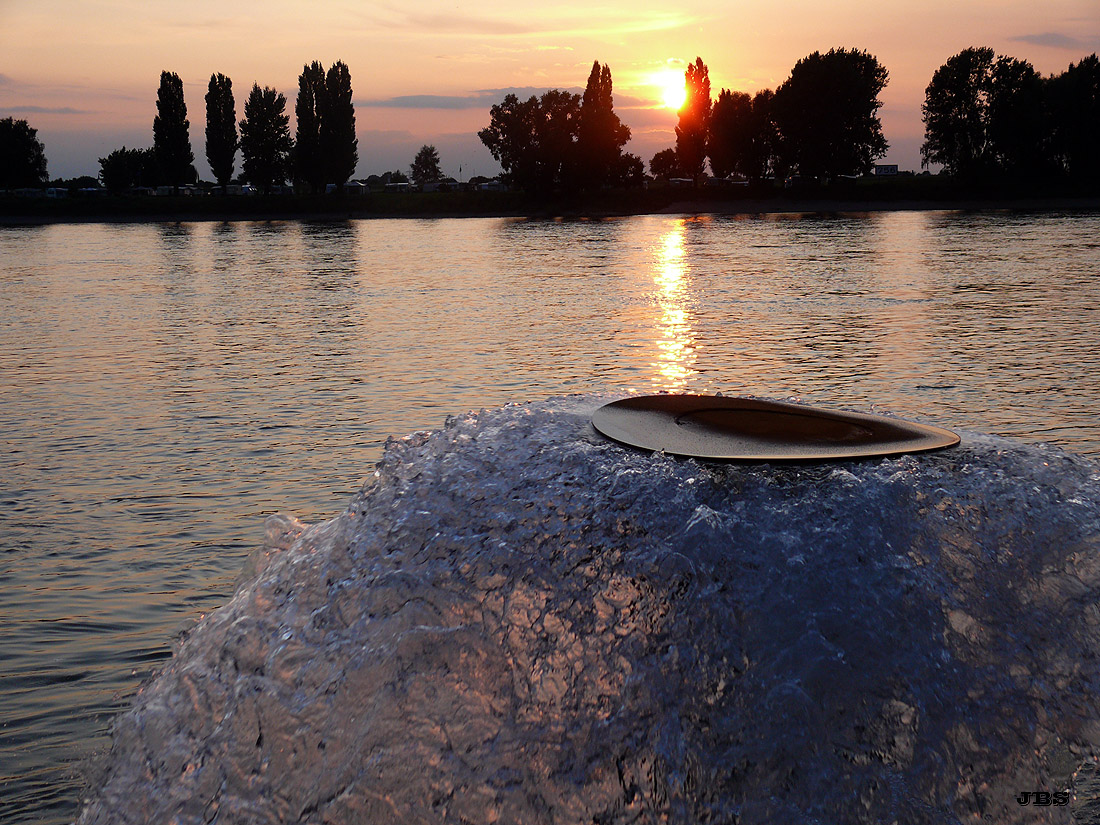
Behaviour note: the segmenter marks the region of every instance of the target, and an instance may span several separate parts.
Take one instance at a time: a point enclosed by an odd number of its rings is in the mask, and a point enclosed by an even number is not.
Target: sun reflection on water
[[[685,221],[680,220],[657,243],[655,280],[658,290],[656,300],[661,313],[658,319],[657,360],[653,365],[657,373],[656,383],[664,389],[681,391],[695,372],[695,343],[687,307],[685,247]]]

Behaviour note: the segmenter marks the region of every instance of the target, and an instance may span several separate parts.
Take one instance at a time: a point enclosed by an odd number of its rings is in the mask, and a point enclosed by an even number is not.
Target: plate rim
[[[662,393],[628,396],[603,404],[592,413],[591,424],[602,436],[622,445],[651,452],[716,461],[812,463],[879,458],[946,449],[962,443],[959,434],[944,427],[881,414],[849,411],[800,403],[748,396],[735,396],[688,393]],[[713,408],[714,401],[724,405],[736,404],[839,421],[899,429],[914,436],[910,441],[882,440],[856,448],[831,449],[799,447],[797,440],[770,451],[748,452],[736,449],[736,437],[730,437],[731,450],[722,451],[698,448],[685,449],[682,445],[660,446],[656,439],[646,438],[649,432],[635,433],[615,418],[608,421],[608,416],[619,411],[652,417],[648,430],[657,430],[685,414]],[[711,438],[720,442],[722,436],[716,433]]]

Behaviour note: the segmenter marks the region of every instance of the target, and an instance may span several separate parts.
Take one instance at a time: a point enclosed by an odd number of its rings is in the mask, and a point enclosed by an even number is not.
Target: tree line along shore
[[[678,113],[674,145],[644,161],[624,150],[631,132],[614,111],[611,69],[595,61],[582,95],[556,89],[522,100],[511,94],[489,110],[489,125],[477,135],[503,169],[498,178],[457,181],[443,176],[438,151],[428,144],[416,151],[407,174],[399,169],[353,181],[359,161],[350,69],[340,60],[327,69],[316,61],[302,68],[295,106],[296,129],[291,135],[285,95],[254,83],[238,122],[232,80],[212,73],[206,95],[205,154],[215,181],[198,180],[181,78],[170,71],[161,72],[151,148],[120,148],[99,159],[99,175],[49,181],[44,147],[27,120],[0,119],[0,214],[57,215],[207,213],[349,212],[355,214],[520,214],[551,205],[616,213],[662,210],[677,202],[707,203],[805,200],[945,202],[1096,195],[1100,188],[1100,60],[1094,53],[1056,75],[1042,76],[1029,63],[982,48],[968,48],[948,59],[931,77],[922,107],[925,133],[921,162],[943,168],[938,174],[903,172],[875,164],[889,149],[878,114],[889,74],[874,56],[864,51],[840,48],[799,59],[782,85],[751,94],[722,88],[713,100],[708,69],[700,57],[685,70],[685,100]],[[234,194],[279,195],[278,204],[236,203]],[[218,204],[201,202],[195,195],[218,195]],[[372,193],[388,196],[376,204],[361,196]]]

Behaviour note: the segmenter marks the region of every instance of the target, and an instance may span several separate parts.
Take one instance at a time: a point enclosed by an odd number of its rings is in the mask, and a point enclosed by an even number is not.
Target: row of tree
[[[355,171],[358,155],[350,72],[345,63],[337,61],[327,72],[316,60],[302,70],[295,110],[298,129],[291,138],[285,96],[275,89],[254,84],[246,101],[243,120],[237,122],[232,81],[220,73],[211,74],[206,97],[206,157],[216,181],[223,187],[233,179],[238,148],[241,154],[244,178],[265,191],[292,178],[301,187],[323,192],[328,183],[343,186]],[[165,71],[161,75],[151,149],[120,149],[99,160],[103,184],[116,192],[137,186],[184,185],[197,181],[182,82],[177,74]]]
[[[762,90],[753,95],[723,88],[712,102],[708,68],[699,57],[685,72],[686,99],[679,113],[675,147],[657,153],[649,164],[654,177],[699,177],[708,162],[715,177],[739,176],[750,180],[795,173],[817,179],[868,172],[888,148],[877,112],[882,106],[879,95],[888,82],[888,73],[875,57],[862,50],[834,49],[826,53],[815,52],[795,63],[788,79],[775,90]]]
[[[816,52],[796,64],[789,79],[774,92],[765,89],[754,96],[723,89],[712,102],[708,68],[699,57],[685,72],[686,100],[679,112],[675,148],[658,153],[649,164],[654,177],[699,177],[709,160],[713,173],[721,178],[735,173],[752,179],[794,170],[809,176],[830,176],[866,171],[888,148],[876,113],[882,105],[877,96],[887,83],[887,71],[867,52],[835,49],[824,55]],[[610,68],[594,63],[583,97],[555,89],[522,102],[512,94],[490,109],[490,125],[478,135],[502,167],[506,181],[531,192],[567,191],[604,186],[638,184],[643,180],[644,168],[640,159],[621,150],[631,134],[613,110]]]
[[[708,159],[714,176],[738,175],[750,179],[794,173],[815,179],[867,173],[888,148],[877,113],[882,104],[878,97],[888,81],[888,73],[873,56],[861,51],[834,49],[825,54],[816,52],[797,62],[788,79],[776,89],[749,94],[723,89],[712,103],[707,68],[699,58],[685,73],[687,96],[679,115],[675,147],[656,153],[649,165],[654,177],[700,176]],[[947,173],[969,181],[1006,175],[1033,178],[1067,175],[1080,180],[1100,181],[1100,61],[1094,53],[1058,76],[1044,78],[1028,62],[994,54],[991,48],[970,48],[954,56],[936,71],[928,87],[922,109],[925,125],[922,164],[941,163]]]
[[[551,90],[523,101],[512,93],[490,109],[490,125],[478,133],[479,138],[502,167],[504,182],[532,193],[544,193],[559,189],[570,191],[599,187],[605,184],[622,185],[640,184],[645,173],[641,159],[621,150],[630,137],[630,129],[620,121],[613,108],[612,79],[609,67],[596,61],[590,73],[583,96],[559,90]]]
[[[326,73],[319,62],[315,61],[305,68],[299,78],[299,90],[295,108],[297,125],[293,151],[288,155],[292,160],[292,176],[296,183],[306,185],[315,192],[322,191],[329,182],[342,187],[353,175],[358,162],[358,143],[355,133],[355,120],[350,72],[345,63],[338,61]]]
[[[1030,63],[1006,56],[997,56],[991,48],[968,48],[951,58],[933,74],[922,109],[926,132],[922,153],[923,163],[940,163],[949,174],[968,179],[980,179],[1000,175],[1033,178],[1063,175],[1086,181],[1100,181],[1100,58],[1094,53],[1058,75],[1043,77]]]
[[[657,153],[649,163],[654,177],[699,177],[708,163],[715,177],[737,175],[750,179],[791,174],[820,178],[866,173],[887,148],[878,114],[889,73],[865,51],[835,49],[802,58],[775,92],[765,89],[753,95],[725,89],[712,101],[708,68],[699,57],[685,72],[686,100],[679,112],[675,147]],[[1063,174],[1090,181],[1100,180],[1100,61],[1094,53],[1057,76],[1043,77],[1028,62],[994,54],[991,48],[970,48],[954,56],[936,71],[925,95],[923,162],[942,164],[947,173],[970,180],[995,175],[1044,176]],[[321,191],[329,184],[343,185],[354,172],[358,158],[350,70],[340,61],[327,71],[315,61],[300,74],[296,107],[297,131],[292,139],[284,95],[255,83],[245,104],[244,119],[237,123],[231,79],[213,73],[206,96],[206,157],[219,185],[231,181],[240,149],[245,179],[265,189],[292,178],[300,188]],[[512,94],[490,109],[490,124],[478,136],[503,168],[505,181],[533,193],[641,183],[644,170],[640,159],[622,150],[631,134],[613,110],[611,69],[594,62],[583,96],[554,89],[522,101]],[[100,159],[102,181],[109,189],[122,190],[135,186],[181,185],[197,180],[182,82],[176,73],[161,72],[151,149],[119,149]],[[26,120],[0,119],[0,189],[40,185],[47,179],[43,146]],[[424,146],[413,161],[413,179],[420,184],[441,178],[435,147]]]

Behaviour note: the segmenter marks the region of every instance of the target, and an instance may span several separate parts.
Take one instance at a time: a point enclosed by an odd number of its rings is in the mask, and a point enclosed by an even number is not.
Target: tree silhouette
[[[501,103],[490,107],[490,125],[478,133],[479,138],[503,169],[502,179],[505,183],[529,190],[533,190],[537,176],[537,158],[540,109],[538,100],[534,95],[525,101],[520,101],[515,94],[508,94]]]
[[[157,111],[153,125],[154,149],[163,179],[172,186],[192,183],[198,178],[193,165],[194,159],[189,137],[189,126],[182,82],[177,74],[162,70],[156,105]]]
[[[293,144],[289,131],[289,116],[285,113],[286,97],[274,89],[254,84],[245,106],[245,119],[240,122],[240,141],[245,176],[251,183],[260,187],[266,195],[273,185],[285,183],[289,170],[289,157]]]
[[[520,187],[531,193],[547,193],[557,188],[573,189],[577,181],[576,143],[578,138],[581,101],[581,96],[558,90],[549,90],[539,98],[533,96],[522,102],[513,94],[507,94],[502,103],[493,106],[490,111],[490,125],[477,134],[504,171],[502,178],[508,184]]]
[[[538,100],[541,117],[537,134],[539,179],[538,188],[543,191],[550,191],[556,188],[573,189],[579,184],[577,145],[579,130],[581,96],[560,90],[549,90]]]
[[[659,152],[654,155],[649,164],[651,174],[654,178],[666,180],[670,178],[682,176],[676,152],[672,147]]]
[[[994,61],[988,111],[989,116],[988,135],[993,161],[1000,170],[1013,175],[1033,177],[1052,172],[1048,116],[1046,109],[1044,78],[1027,62],[1003,56]]]
[[[326,181],[326,172],[320,145],[320,126],[327,96],[325,69],[320,62],[315,61],[304,67],[299,79],[299,89],[295,105],[296,125],[295,146],[293,156],[293,176],[296,183],[307,185],[313,192],[323,192]]]
[[[735,173],[746,175],[753,149],[754,123],[751,95],[741,92],[734,92],[722,89],[712,108],[708,141],[708,151],[711,169],[715,177],[724,178]]]
[[[1062,107],[1058,106],[1058,79],[1045,80],[1030,63],[1005,56],[996,56],[991,48],[968,48],[948,59],[934,74],[928,86],[922,111],[925,125],[925,140],[922,150],[923,163],[942,163],[947,173],[969,180],[976,180],[998,173],[1021,177],[1044,177],[1064,166],[1063,156],[1058,147],[1061,115],[1081,109],[1077,103]]]
[[[1100,153],[1097,149],[1097,137],[1100,133],[1100,58],[1094,53],[1075,64],[1071,64],[1066,71],[1050,80],[1048,98],[1053,120],[1052,127],[1052,152],[1059,165],[1075,179],[1095,183],[1100,182]]]
[[[631,153],[622,153],[617,160],[611,174],[611,183],[616,186],[623,187],[639,187],[645,184],[645,167],[641,158]]]
[[[426,183],[438,181],[443,177],[440,165],[439,153],[433,145],[423,145],[417,153],[411,166],[411,177],[416,186],[422,186]]]
[[[211,75],[205,100],[206,104],[206,157],[212,172],[219,185],[223,187],[228,184],[232,177],[234,169],[234,160],[238,144],[234,98],[232,90],[232,81],[220,73]]]
[[[721,178],[734,174],[758,180],[772,172],[778,164],[777,156],[779,140],[773,116],[774,92],[766,89],[758,91],[755,96],[723,89],[712,107],[707,149],[713,174]]]
[[[334,183],[341,188],[354,173],[358,162],[357,143],[352,87],[349,68],[342,62],[338,61],[328,71],[325,84],[325,96],[321,110],[319,137],[320,149],[326,171],[327,183]]]
[[[973,177],[985,172],[994,165],[988,144],[989,101],[992,91],[992,74],[995,55],[991,48],[968,48],[948,59],[934,74],[926,90],[922,113],[925,126],[925,139],[921,151],[923,164],[941,163],[947,173],[957,176]]]
[[[100,170],[99,179],[105,188],[114,193],[120,193],[136,187],[152,187],[158,185],[160,181],[158,163],[153,149],[128,149],[124,146],[113,151],[104,158],[99,158]]]
[[[679,111],[679,122],[675,130],[676,138],[676,155],[681,172],[686,176],[695,178],[702,174],[707,158],[707,140],[711,110],[709,71],[698,56],[694,64],[689,64],[685,73],[686,96],[684,105]]]
[[[789,78],[776,90],[773,107],[786,165],[809,177],[827,177],[868,172],[888,148],[877,113],[882,104],[878,97],[888,81],[888,73],[875,57],[864,51],[833,49],[826,53],[814,52],[796,63]]]
[[[46,159],[43,144],[37,139],[37,130],[31,127],[26,120],[19,120],[9,117],[0,121],[0,189],[28,187],[36,187],[42,185],[48,180]]]
[[[581,103],[578,125],[577,147],[580,181],[582,186],[599,187],[612,177],[620,174],[618,168],[622,154],[622,148],[630,138],[630,129],[620,121],[613,108],[612,78],[609,67],[596,61],[593,65]]]
[[[765,89],[757,92],[752,101],[752,140],[751,149],[744,161],[745,167],[742,173],[753,179],[760,179],[777,170],[779,149],[779,137],[774,118],[774,91]]]

